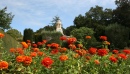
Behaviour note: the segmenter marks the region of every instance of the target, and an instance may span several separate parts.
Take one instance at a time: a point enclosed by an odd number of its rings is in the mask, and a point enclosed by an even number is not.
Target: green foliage
[[[33,42],[33,34],[34,36],[33,30],[29,28],[30,29],[25,29],[24,32],[23,41],[31,40],[29,41]]]
[[[0,28],[4,30],[6,29],[10,29],[12,27],[10,25],[14,16],[14,15],[11,14],[13,13],[6,13],[7,7],[6,7],[0,10]]]
[[[22,39],[22,35],[21,32],[20,32],[16,29],[11,29],[6,32],[6,33],[13,37],[13,38],[17,40]]]
[[[71,26],[70,26],[65,29],[64,30],[64,34],[68,36],[70,36],[70,32],[74,29],[77,28],[73,25]]]
[[[4,34],[4,38],[2,39],[3,41],[3,49],[1,50],[0,51],[4,51],[3,50],[7,51],[11,48],[15,48],[19,46],[21,46],[18,41],[17,41],[12,37],[1,30],[0,29],[0,33],[3,33]]]
[[[36,43],[43,40],[47,40],[47,43],[53,43],[51,42],[60,43],[60,39],[59,41],[60,36],[61,36],[63,35],[59,32],[53,31],[46,31],[44,30],[40,33],[36,33],[35,36],[35,41]]]
[[[110,41],[111,45],[115,45],[112,47],[118,48],[122,48],[126,47],[129,40],[129,28],[122,26],[118,24],[113,24],[109,25],[108,27],[106,27],[105,31],[107,38],[108,36],[108,41]]]
[[[76,37],[79,42],[80,43],[84,44],[87,48],[88,47],[96,41],[94,35],[93,37],[94,34],[94,33],[93,29],[85,27],[80,27],[82,28],[72,30],[71,33],[72,36]],[[86,39],[86,36],[91,36],[92,38],[89,40]]]

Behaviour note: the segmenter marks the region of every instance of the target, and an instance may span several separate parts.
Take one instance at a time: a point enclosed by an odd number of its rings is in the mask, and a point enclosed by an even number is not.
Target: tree
[[[117,6],[118,7],[114,10],[113,11],[113,21],[115,24],[115,22],[122,25],[130,28],[130,0],[116,0],[115,3]]]
[[[6,29],[10,29],[12,27],[10,25],[14,16],[14,15],[11,14],[13,13],[6,13],[7,7],[6,7],[1,10],[0,11],[0,28],[4,30]]]
[[[8,34],[17,40],[22,38],[22,36],[21,32],[20,32],[16,29],[11,29],[6,32]]]
[[[71,31],[75,29],[76,28],[73,24],[72,26],[70,26],[65,29],[64,30],[64,34],[68,36],[70,36]]]
[[[30,40],[31,42],[35,39],[33,39],[34,33],[32,29],[29,28],[24,30],[23,41],[25,41]]]
[[[127,44],[129,40],[129,28],[127,27],[125,27],[116,23],[117,24],[110,24],[110,25],[106,27],[105,31],[107,38],[108,36],[108,42],[109,40],[112,46],[113,44],[115,48],[119,48],[122,49],[127,46]]]
[[[59,21],[60,19],[60,17],[59,16],[55,16],[51,22],[52,26],[56,26],[55,25],[58,19]]]

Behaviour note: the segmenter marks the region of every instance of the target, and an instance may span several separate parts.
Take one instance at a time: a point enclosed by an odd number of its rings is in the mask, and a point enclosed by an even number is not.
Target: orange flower
[[[49,57],[45,57],[44,59],[43,57],[43,61],[42,59],[41,64],[47,68],[51,68],[51,64],[52,65],[54,61]]]
[[[100,64],[99,60],[94,60],[95,64],[98,65]]]
[[[24,50],[21,49],[23,48],[17,48],[15,51],[15,52],[20,54],[23,55],[24,54]]]
[[[93,55],[96,54],[97,48],[90,47],[92,48],[89,48],[88,52]]]
[[[24,48],[28,48],[28,46],[26,42],[21,42],[21,43],[23,47]]]
[[[89,60],[92,58],[90,56],[86,56],[86,59]]]
[[[60,51],[61,53],[66,52],[67,48],[63,47],[64,48],[60,48]]]
[[[45,44],[47,41],[48,40],[42,40],[42,44]]]
[[[24,65],[30,65],[32,62],[32,57],[28,56],[24,56],[24,62],[23,60]]]
[[[40,51],[38,52],[37,53],[38,56],[41,56],[45,53]]]
[[[77,47],[73,44],[69,44],[69,48],[73,50],[77,49],[75,48]]]
[[[10,48],[10,51],[11,53],[15,53],[15,49],[14,48]]]
[[[4,36],[4,34],[0,33],[0,38],[3,38]]]
[[[59,58],[60,61],[66,61],[68,58],[68,56],[66,55],[61,55]]]
[[[37,55],[37,53],[35,52],[31,52],[30,55],[32,57],[36,57]]]
[[[17,62],[23,62],[24,60],[24,56],[17,56],[16,59]]]
[[[126,55],[129,54],[130,54],[130,49],[124,49],[123,51]]]
[[[104,41],[103,44],[108,45],[110,45],[110,42],[106,41]]]
[[[91,39],[91,36],[86,36],[86,39]]]
[[[31,49],[35,52],[39,52],[40,51],[39,48],[33,48]]]
[[[8,69],[9,64],[7,63],[9,62],[4,61],[0,61],[0,69]]]
[[[87,53],[86,50],[82,49],[81,48],[78,52],[79,55],[82,56],[86,54]]]

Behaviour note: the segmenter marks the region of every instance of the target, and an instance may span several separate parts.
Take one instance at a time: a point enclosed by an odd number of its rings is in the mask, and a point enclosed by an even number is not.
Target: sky
[[[87,13],[91,7],[95,7],[97,5],[103,7],[104,9],[106,8],[115,9],[116,7],[114,0],[0,0],[0,9],[4,9],[2,8],[7,7],[7,13],[11,12],[14,17],[11,24],[10,25],[13,29],[17,29],[19,31],[23,34],[24,29],[29,28],[33,29],[34,32],[48,25],[50,25],[51,22],[55,16],[59,16],[63,26],[63,28],[66,28],[72,25],[74,25],[73,20],[74,22],[74,18],[78,16],[79,14],[84,15],[85,15],[86,11]]]

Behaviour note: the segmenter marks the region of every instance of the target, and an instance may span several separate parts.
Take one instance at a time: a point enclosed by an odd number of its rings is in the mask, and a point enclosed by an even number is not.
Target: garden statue
[[[56,31],[62,33],[60,34],[65,35],[63,33],[61,21],[59,20],[57,20],[55,26],[56,24]]]

